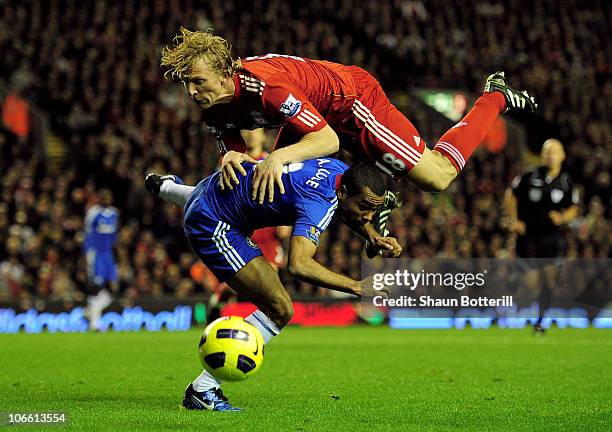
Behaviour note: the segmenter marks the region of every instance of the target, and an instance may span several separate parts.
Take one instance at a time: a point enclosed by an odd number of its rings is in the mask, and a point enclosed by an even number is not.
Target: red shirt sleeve
[[[282,120],[291,131],[301,136],[311,132],[315,132],[320,130],[328,124],[323,117],[314,107],[302,91],[286,80],[279,78],[266,81],[266,86],[262,96],[262,102],[266,117],[278,118]]]

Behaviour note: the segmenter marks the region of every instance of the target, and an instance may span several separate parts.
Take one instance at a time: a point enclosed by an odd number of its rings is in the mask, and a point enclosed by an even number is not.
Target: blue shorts
[[[116,265],[114,261],[112,253],[105,252],[101,253],[92,248],[91,248],[86,251],[87,272],[89,282],[101,286],[106,283],[115,282],[117,281],[117,272]]]
[[[184,230],[191,246],[201,260],[222,283],[234,275],[249,262],[262,254],[257,244],[250,239],[245,232],[232,227],[221,219],[214,210],[208,204],[205,196],[198,196],[194,191],[185,206],[184,217]],[[208,178],[198,184],[197,189],[205,187]]]

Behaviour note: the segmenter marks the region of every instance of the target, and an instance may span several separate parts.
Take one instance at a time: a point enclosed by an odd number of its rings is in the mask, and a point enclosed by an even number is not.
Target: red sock
[[[490,93],[484,93],[476,102],[468,114],[442,136],[434,148],[450,160],[459,173],[475,149],[483,140],[499,115],[502,112],[506,109],[506,104],[504,96],[499,92],[492,92]]]

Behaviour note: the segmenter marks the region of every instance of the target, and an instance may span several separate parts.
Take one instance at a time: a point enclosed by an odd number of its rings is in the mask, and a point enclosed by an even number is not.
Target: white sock
[[[221,382],[214,378],[205,368],[200,375],[192,382],[194,390],[197,392],[203,392],[211,389],[220,387]]]
[[[244,319],[256,327],[261,333],[264,339],[264,343],[267,344],[271,339],[273,337],[279,334],[281,330],[261,311],[259,309]],[[201,392],[220,387],[221,383],[206,370],[204,370],[192,383],[195,391]]]
[[[87,304],[89,319],[89,325],[90,329],[94,330],[98,329],[98,322],[101,317],[103,312],[112,302],[112,296],[108,290],[102,289],[94,296],[89,296],[87,299]]]
[[[106,289],[102,289],[98,294],[96,297],[96,306],[102,309],[102,311],[112,304],[113,298],[110,292]]]
[[[167,180],[162,183],[160,188],[160,192],[159,196],[166,201],[168,201],[180,206],[184,206],[189,196],[195,188],[194,186],[181,185],[177,184],[171,180]]]
[[[256,327],[261,333],[263,338],[266,345],[272,338],[280,333],[281,329],[278,328],[261,310],[257,309],[257,310],[244,319],[246,321]]]

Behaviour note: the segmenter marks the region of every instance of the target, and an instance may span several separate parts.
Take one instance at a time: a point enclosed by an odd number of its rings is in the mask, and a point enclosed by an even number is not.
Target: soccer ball
[[[204,368],[216,378],[223,381],[236,381],[243,380],[257,372],[263,362],[264,340],[259,330],[241,317],[234,316],[220,318],[207,325],[199,344],[199,356]]]

